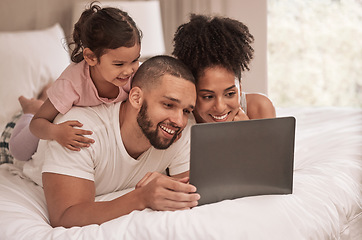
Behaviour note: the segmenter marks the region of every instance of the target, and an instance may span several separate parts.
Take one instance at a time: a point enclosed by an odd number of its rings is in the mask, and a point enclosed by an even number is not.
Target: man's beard
[[[138,124],[142,130],[143,133],[147,138],[153,147],[157,149],[167,149],[175,140],[176,139],[179,132],[176,133],[173,137],[173,138],[166,142],[167,141],[162,141],[162,137],[158,137],[158,130],[160,123],[158,123],[155,130],[151,130],[152,124],[151,120],[149,119],[147,111],[148,107],[148,105],[146,101],[142,104],[142,105],[137,117],[137,120]]]

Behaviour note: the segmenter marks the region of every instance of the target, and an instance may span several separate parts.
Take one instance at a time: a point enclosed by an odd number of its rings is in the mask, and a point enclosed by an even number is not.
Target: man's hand
[[[147,173],[143,179],[142,178],[135,188],[142,192],[142,200],[144,201],[145,207],[148,207],[154,210],[168,210],[172,211],[176,210],[187,209],[197,206],[200,195],[196,193],[196,187],[187,183],[190,178],[186,177],[181,179],[176,179],[159,173],[153,172],[151,173]]]
[[[161,175],[163,175],[163,174],[156,172],[149,172],[136,184],[135,188],[139,188],[144,186]],[[181,178],[170,177],[170,178],[183,183],[188,183],[189,181],[189,177],[185,177]]]
[[[76,127],[81,127],[84,125],[78,121],[67,121],[62,123],[55,125],[54,138],[60,145],[74,151],[80,151],[80,148],[85,147],[89,147],[91,143],[94,143],[94,140],[90,138],[84,137],[84,135],[91,135],[92,131],[75,128]]]

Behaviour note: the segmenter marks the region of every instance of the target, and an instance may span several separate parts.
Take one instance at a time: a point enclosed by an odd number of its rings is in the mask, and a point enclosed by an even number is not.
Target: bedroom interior
[[[276,104],[277,117],[293,116],[297,119],[293,195],[273,195],[241,198],[202,206],[189,210],[174,212],[158,212],[147,209],[143,211],[135,211],[130,214],[99,225],[68,228],[54,228],[50,226],[43,192],[41,188],[22,175],[21,168],[22,163],[8,157],[9,153],[2,149],[0,155],[0,239],[7,239],[341,239],[362,240],[362,107],[325,105],[320,107]],[[0,72],[2,76],[0,83],[0,100],[3,107],[0,116],[0,131],[12,128],[8,124],[21,109],[17,100],[18,96],[34,97],[50,81],[55,80],[70,62],[66,46],[66,40],[70,35],[74,18],[87,1],[75,0],[1,0],[0,5]],[[144,57],[171,52],[173,34],[179,25],[188,19],[189,13],[219,14],[238,19],[246,24],[255,38],[255,57],[250,71],[243,76],[243,88],[248,92],[258,92],[273,96],[268,85],[268,78],[276,78],[268,75],[268,33],[270,26],[267,19],[269,0],[197,0],[151,0],[149,1],[130,1],[132,5],[139,2],[153,5],[146,8],[156,7],[150,14],[161,13],[152,19],[152,32],[146,27],[150,22],[145,22],[144,41],[156,41],[149,44],[151,52],[144,52]],[[110,200],[126,192],[123,191],[96,197],[98,201]],[[120,0],[106,3],[122,6],[128,2]],[[8,136],[2,134],[0,143],[3,148]],[[156,27],[160,19],[162,26]],[[146,40],[149,36],[157,40]],[[105,6],[106,1],[100,1]],[[158,34],[154,34],[157,28]]]

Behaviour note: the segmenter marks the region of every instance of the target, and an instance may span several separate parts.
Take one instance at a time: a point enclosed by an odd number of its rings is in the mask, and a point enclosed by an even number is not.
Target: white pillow
[[[0,131],[2,132],[6,124],[12,117],[15,113],[21,109],[17,99],[21,94],[29,98],[37,96],[43,87],[50,81],[54,81],[70,63],[70,59],[65,41],[64,33],[60,25],[57,24],[52,27],[42,30],[14,32],[0,32],[0,107]]]

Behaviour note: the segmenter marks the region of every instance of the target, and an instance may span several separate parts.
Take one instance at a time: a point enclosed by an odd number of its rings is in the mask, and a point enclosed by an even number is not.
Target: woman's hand
[[[233,120],[234,121],[249,120],[249,118],[241,107],[239,107],[239,109]]]

